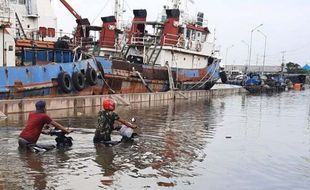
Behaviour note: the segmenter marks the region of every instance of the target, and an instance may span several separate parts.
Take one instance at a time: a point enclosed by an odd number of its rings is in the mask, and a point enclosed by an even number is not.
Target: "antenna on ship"
[[[194,0],[168,0],[167,3],[166,8],[169,9],[179,9],[181,14],[180,17],[181,22],[186,22],[192,20],[193,20],[190,16],[188,12],[189,12],[188,4],[191,3],[191,4],[195,4]]]
[[[179,9],[179,8],[181,4],[181,0],[172,0],[172,8],[175,9]]]
[[[181,5],[184,4],[184,9],[187,9],[188,2],[193,3],[191,4],[195,4],[194,0],[170,0],[172,3],[172,7],[170,8],[176,9],[180,9]]]
[[[118,29],[122,28],[123,20],[123,13],[125,12],[124,7],[124,0],[115,0],[114,12],[114,16],[115,16],[117,22],[116,23]]]

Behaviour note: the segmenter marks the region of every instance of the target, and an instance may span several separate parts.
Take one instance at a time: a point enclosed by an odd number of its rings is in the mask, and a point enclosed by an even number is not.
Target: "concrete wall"
[[[168,100],[177,99],[196,99],[201,97],[205,98],[207,97],[227,95],[232,94],[243,93],[246,91],[242,88],[227,88],[223,89],[216,89],[208,91],[193,91],[171,92],[150,93],[132,94],[104,95],[96,96],[83,96],[75,97],[77,96],[67,97],[43,98],[40,99],[46,101],[48,110],[73,109],[87,107],[101,106],[103,100],[108,97],[112,98],[117,101],[118,105],[127,105],[133,103],[147,102],[150,103],[156,101]],[[35,107],[35,103],[39,99],[21,99],[17,100],[0,100],[0,112],[3,112],[4,114],[19,113],[34,111]]]
[[[225,71],[239,70],[243,72],[245,72],[246,68],[247,67],[247,72],[262,72],[264,70],[265,73],[277,73],[281,71],[281,66],[264,66],[264,67],[261,65],[252,65],[249,67],[244,65],[225,65]],[[286,72],[286,70],[284,67],[284,72]]]

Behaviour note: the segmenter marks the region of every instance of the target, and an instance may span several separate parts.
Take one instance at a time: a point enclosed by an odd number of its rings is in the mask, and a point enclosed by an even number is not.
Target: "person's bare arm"
[[[41,132],[41,133],[45,135],[49,135],[50,130],[50,126],[48,124],[44,125],[44,126]]]
[[[134,128],[132,129],[137,128],[137,126],[133,124],[132,124],[125,120],[121,118],[120,117],[117,121],[125,125],[130,128]]]
[[[71,129],[67,129],[63,126],[57,122],[53,120],[52,121],[50,124],[54,126],[56,128],[62,131],[67,134],[71,133],[73,130]]]

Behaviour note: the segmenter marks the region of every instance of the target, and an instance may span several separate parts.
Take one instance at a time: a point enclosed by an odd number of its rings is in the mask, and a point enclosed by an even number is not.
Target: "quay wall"
[[[206,98],[216,96],[230,95],[233,94],[245,93],[245,89],[241,88],[220,88],[216,89],[212,89],[207,91],[203,90],[191,91],[182,91],[172,92],[174,91],[167,92],[147,93],[121,94],[101,95],[79,96],[62,97],[44,98],[39,98],[47,102],[47,110],[73,109],[78,108],[100,106],[105,98],[109,97],[117,101],[117,105],[129,105],[133,103],[152,102],[156,101],[180,99],[189,99]],[[19,113],[23,113],[27,112],[34,111],[35,108],[34,103],[39,100],[38,98],[29,98],[27,99],[5,100],[0,100],[0,113],[8,114]]]

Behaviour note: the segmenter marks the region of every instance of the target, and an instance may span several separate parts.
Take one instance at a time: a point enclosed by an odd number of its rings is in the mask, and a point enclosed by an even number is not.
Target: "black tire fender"
[[[61,72],[60,74],[59,72],[58,79],[58,84],[62,90],[62,91],[66,93],[70,93],[72,90],[72,80],[70,76],[67,72]]]
[[[210,90],[215,84],[215,82],[207,82],[205,85],[205,90]]]
[[[96,85],[97,83],[97,81],[98,77],[96,72],[93,68],[89,67],[86,72],[86,81],[92,86]]]
[[[80,91],[84,89],[85,87],[85,78],[84,74],[78,71],[77,71],[73,73],[72,76],[72,81],[73,85],[77,91]]]

